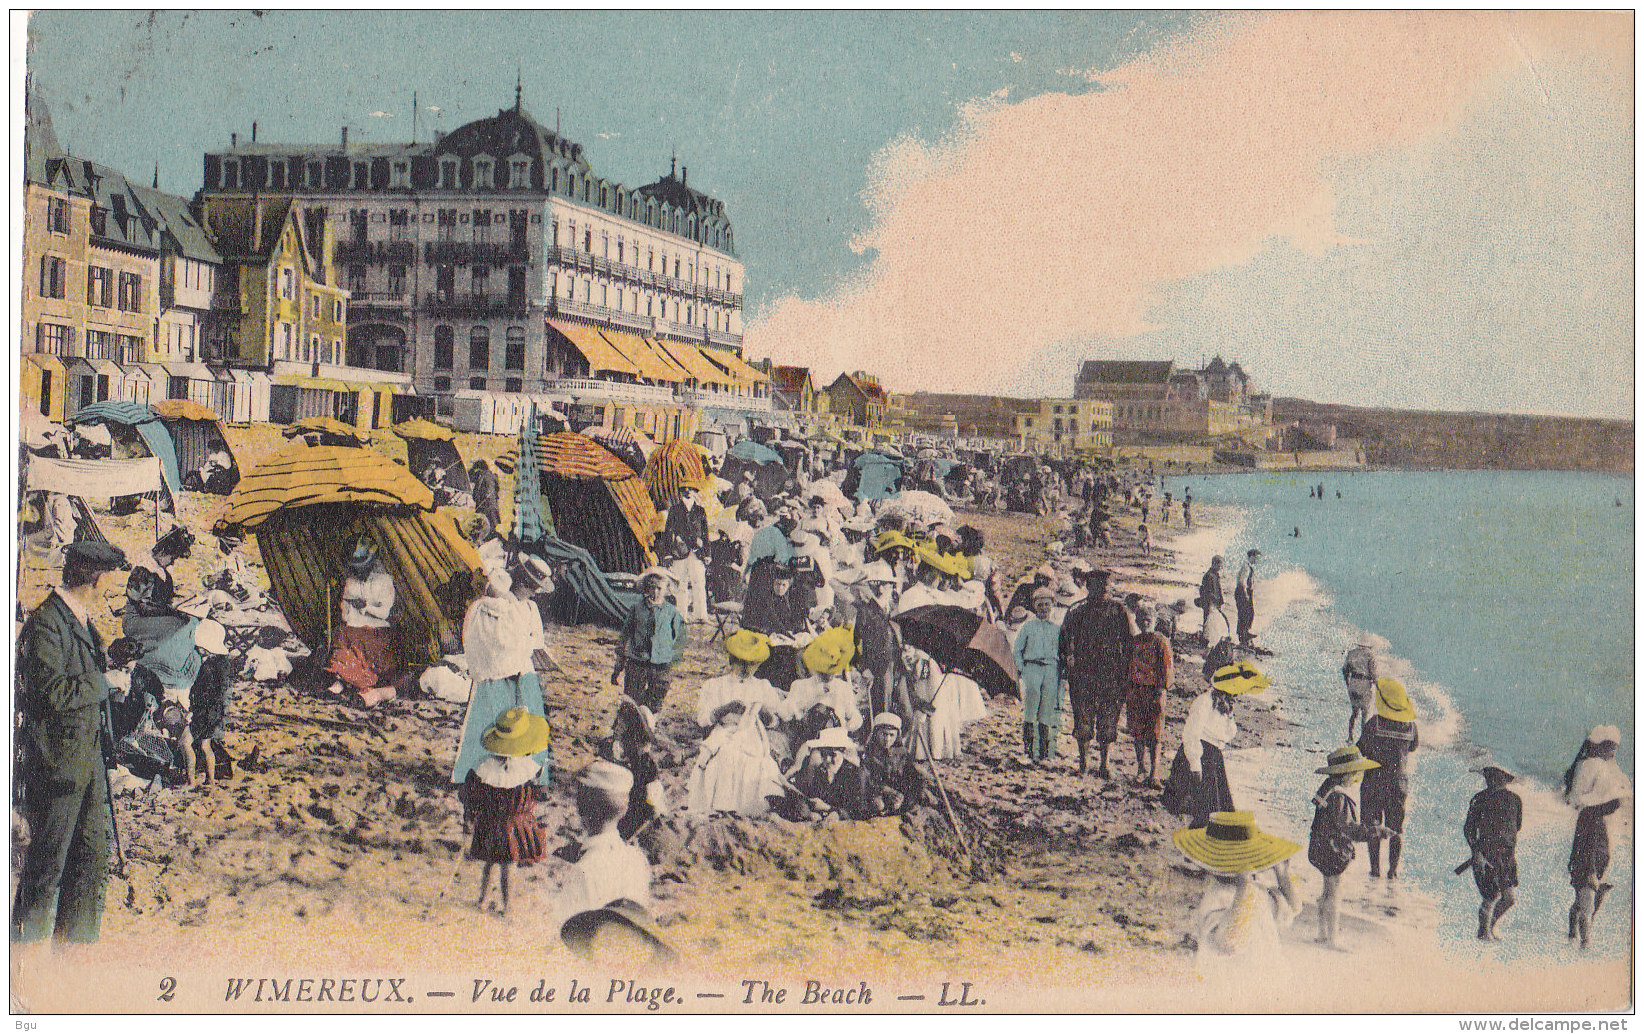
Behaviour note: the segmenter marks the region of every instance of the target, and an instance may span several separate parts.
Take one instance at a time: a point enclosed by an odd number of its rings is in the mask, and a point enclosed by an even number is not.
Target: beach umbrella
[[[734,484],[740,480],[746,470],[754,473],[755,493],[764,499],[769,499],[785,484],[790,475],[789,469],[783,464],[779,453],[768,446],[744,438],[729,449],[720,469],[720,475]]]
[[[959,672],[973,679],[990,695],[1020,696],[1011,644],[1004,631],[996,624],[969,610],[950,605],[932,605],[913,609],[892,618],[900,627],[904,642],[923,651],[945,669]]]
[[[700,487],[709,481],[703,462],[703,453],[700,447],[680,439],[672,439],[655,449],[646,460],[642,476],[658,509],[664,511],[678,499],[684,486],[693,485]]]
[[[141,439],[152,455],[160,459],[166,486],[175,497],[181,489],[181,476],[175,447],[170,434],[162,422],[159,414],[151,407],[122,400],[115,400],[95,403],[81,408],[65,422],[67,426],[82,429],[97,428],[100,435],[107,435],[109,425],[118,425],[131,429]]]
[[[929,492],[917,490],[903,491],[897,498],[889,500],[880,510],[880,516],[897,517],[927,526],[954,522],[954,516],[950,506],[937,496]]]
[[[540,480],[540,462],[538,457],[536,423],[534,418],[523,426],[518,436],[515,469],[513,538],[522,545],[536,543],[554,534],[552,520],[541,497]]]
[[[370,437],[357,428],[330,417],[305,417],[286,428],[283,433],[286,438],[293,438],[306,434],[320,434],[320,446],[353,446],[362,445],[368,441]]]
[[[810,485],[808,495],[812,498],[820,498],[826,503],[842,509],[848,508],[854,512],[854,504],[848,501],[838,483],[827,480],[817,480]]]

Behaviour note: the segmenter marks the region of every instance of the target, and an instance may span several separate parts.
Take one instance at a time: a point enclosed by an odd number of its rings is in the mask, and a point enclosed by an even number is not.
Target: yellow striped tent
[[[551,513],[557,537],[588,551],[601,571],[637,573],[657,561],[650,545],[662,522],[644,482],[628,465],[602,446],[580,433],[558,432],[537,437],[542,498]]]
[[[215,531],[236,528],[255,535],[270,581],[271,592],[297,636],[317,650],[328,644],[347,561],[355,541],[363,536],[376,544],[399,594],[397,626],[404,659],[412,663],[431,663],[439,658],[441,633],[460,630],[462,620],[483,579],[479,556],[446,515],[433,512],[433,494],[403,467],[368,449],[294,444],[277,453],[242,479]]]
[[[655,449],[646,460],[643,477],[652,499],[658,509],[664,511],[679,498],[682,487],[687,484],[702,485],[709,480],[704,467],[701,448],[693,443],[678,439],[671,439]]]

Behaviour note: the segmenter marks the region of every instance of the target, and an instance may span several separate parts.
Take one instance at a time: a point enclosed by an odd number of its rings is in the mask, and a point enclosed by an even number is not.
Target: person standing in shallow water
[[[1415,711],[1401,682],[1389,676],[1377,680],[1374,698],[1375,715],[1364,724],[1358,744],[1360,751],[1380,766],[1365,773],[1360,793],[1363,821],[1389,830],[1387,879],[1396,879],[1402,850],[1402,836],[1408,792],[1407,756],[1419,745]],[[1380,836],[1368,840],[1371,877],[1380,876]]]
[[[1577,896],[1569,912],[1569,939],[1579,938],[1582,950],[1589,946],[1591,923],[1613,885],[1602,881],[1610,861],[1614,830],[1625,818],[1625,808],[1632,796],[1632,786],[1615,761],[1620,733],[1616,726],[1600,726],[1593,729],[1565,775],[1565,800],[1579,810],[1568,865],[1571,884]]]
[[[1471,799],[1462,832],[1473,853],[1468,862],[1482,901],[1478,915],[1478,940],[1499,941],[1496,928],[1500,918],[1515,904],[1515,889],[1518,883],[1516,860],[1516,839],[1522,824],[1522,800],[1506,785],[1516,777],[1497,766],[1487,766],[1482,771],[1486,787]]]
[[[1310,832],[1308,854],[1309,862],[1321,873],[1323,886],[1317,906],[1319,929],[1318,942],[1339,950],[1339,879],[1356,855],[1355,843],[1369,840],[1375,831],[1360,823],[1357,805],[1349,789],[1359,783],[1364,772],[1378,767],[1377,763],[1363,757],[1356,746],[1346,745],[1331,752],[1324,767],[1316,769],[1316,773],[1327,776],[1311,800],[1315,808]]]

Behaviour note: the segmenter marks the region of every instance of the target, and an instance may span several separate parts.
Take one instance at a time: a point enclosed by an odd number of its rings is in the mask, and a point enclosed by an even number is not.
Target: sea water
[[[1458,953],[1482,950],[1473,939],[1479,898],[1470,876],[1452,872],[1469,855],[1461,831],[1470,797],[1484,785],[1477,769],[1491,762],[1515,772],[1526,815],[1519,842],[1520,902],[1502,923],[1503,944],[1489,949],[1503,960],[1571,952],[1565,941],[1571,890],[1565,867],[1575,816],[1559,799],[1564,771],[1593,725],[1615,724],[1622,733],[1618,762],[1631,779],[1634,771],[1634,499],[1632,478],[1569,472],[1445,472],[1257,473],[1167,478],[1165,487],[1178,501],[1189,486],[1196,506],[1230,506],[1236,514],[1214,532],[1185,539],[1183,546],[1224,553],[1230,618],[1232,581],[1249,548],[1259,548],[1255,627],[1260,645],[1277,653],[1261,663],[1287,716],[1301,723],[1277,763],[1263,768],[1276,801],[1295,801],[1294,814],[1276,817],[1290,837],[1304,843],[1323,754],[1346,740],[1348,704],[1340,669],[1346,650],[1360,640],[1376,646],[1380,673],[1402,679],[1417,709],[1420,746],[1414,755],[1400,884],[1434,899],[1442,942]],[[1617,885],[1594,924],[1594,954],[1611,957],[1629,951],[1633,891],[1630,839],[1616,843],[1607,880]],[[1363,846],[1353,869],[1365,868]]]

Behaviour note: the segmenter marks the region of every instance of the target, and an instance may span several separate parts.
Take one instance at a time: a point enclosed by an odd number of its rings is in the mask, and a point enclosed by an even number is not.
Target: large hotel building
[[[308,379],[379,382],[433,401],[433,416],[533,399],[562,409],[575,426],[633,427],[656,438],[691,437],[699,423],[737,426],[771,414],[768,378],[741,359],[743,269],[723,203],[688,185],[688,169],[674,168],[650,185],[631,188],[596,174],[580,146],[541,126],[521,107],[517,90],[514,106],[419,144],[350,143],[347,129],[330,145],[284,145],[235,138],[227,149],[206,154],[196,208],[207,235],[239,240],[289,222],[294,236],[331,243],[337,284],[346,295],[346,343],[339,349],[288,327],[275,315],[229,332],[215,363],[267,371],[275,384]],[[280,271],[272,268],[259,289],[278,294]]]

